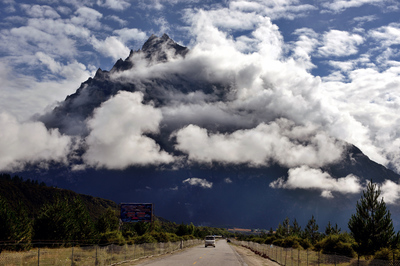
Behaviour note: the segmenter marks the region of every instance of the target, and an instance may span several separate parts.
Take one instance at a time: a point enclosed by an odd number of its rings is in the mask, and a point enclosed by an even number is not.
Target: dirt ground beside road
[[[279,264],[268,259],[262,257],[256,254],[247,248],[231,244],[230,246],[239,254],[245,263],[249,266],[279,266]]]

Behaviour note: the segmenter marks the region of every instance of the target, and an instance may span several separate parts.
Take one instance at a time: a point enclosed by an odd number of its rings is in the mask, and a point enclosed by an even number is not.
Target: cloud
[[[125,20],[115,15],[110,15],[105,18],[111,20],[118,22],[116,23],[118,23],[122,26],[124,26],[128,24],[129,23]]]
[[[190,161],[205,163],[219,162],[227,164],[248,164],[252,166],[266,166],[272,163],[277,163],[283,166],[290,167],[296,167],[304,164],[316,167],[320,167],[335,162],[340,159],[343,149],[343,143],[339,142],[313,127],[296,126],[291,122],[285,119],[281,119],[267,124],[260,124],[256,128],[244,130],[238,130],[230,134],[214,134],[208,133],[206,129],[194,125],[190,125],[174,133],[177,142],[175,148],[187,154]]]
[[[68,136],[61,135],[57,129],[52,129],[48,131],[43,123],[39,122],[27,122],[21,123],[13,116],[4,112],[0,112],[0,171],[16,171],[23,170],[27,164],[36,164],[44,166],[49,162],[57,162],[67,164],[67,157],[70,151],[72,142],[71,138]]]
[[[39,61],[50,70],[51,74],[42,80],[38,80],[32,76],[16,72],[12,65],[5,62],[0,62],[0,87],[2,94],[0,98],[0,112],[8,112],[20,121],[25,121],[30,119],[36,113],[41,114],[56,102],[64,100],[66,95],[73,93],[79,85],[81,81],[90,77],[94,73],[83,65],[77,62],[71,62],[68,66],[56,61],[51,57],[43,53],[38,53],[35,60]],[[53,75],[62,76],[55,80]]]
[[[129,7],[130,7],[131,4],[128,2],[124,0],[97,0],[97,5],[104,7],[106,7],[114,10],[121,11]]]
[[[229,178],[225,178],[224,181],[225,183],[230,184],[234,182]]]
[[[335,12],[341,12],[349,8],[360,7],[360,6],[368,4],[373,5],[381,5],[381,3],[386,1],[378,0],[335,0],[328,3],[323,4],[323,6]]]
[[[123,58],[127,56],[129,53],[130,49],[116,37],[114,36],[108,36],[110,37],[106,37],[106,39],[101,41],[94,37],[93,37],[91,42],[94,48],[105,56],[110,57],[114,60],[118,60],[119,58]]]
[[[146,40],[147,36],[147,34],[139,29],[133,28],[124,28],[116,30],[113,32],[118,35],[118,37],[122,42],[126,44],[127,43],[130,41],[139,41],[143,42]]]
[[[195,178],[189,178],[184,180],[183,179],[182,183],[186,183],[192,186],[198,186],[202,188],[208,188],[208,189],[212,188],[213,184],[213,183],[206,180],[207,179]]]
[[[162,118],[162,113],[151,105],[146,105],[142,104],[143,98],[143,94],[139,92],[130,93],[130,92],[121,91],[116,96],[105,102],[100,107],[95,110],[92,118],[86,122],[90,130],[90,134],[85,139],[87,149],[83,157],[85,163],[90,166],[98,168],[117,169],[123,169],[134,165],[138,166],[168,164],[173,162],[175,158],[159,148],[161,147],[152,139],[144,134],[150,133],[157,134],[159,131],[159,124]]]
[[[385,180],[385,182],[380,186],[382,194],[381,195],[386,203],[389,204],[397,204],[398,201],[400,197],[400,185],[390,180]]]
[[[388,47],[394,45],[399,45],[400,43],[400,23],[392,23],[388,25],[380,27],[369,32],[369,36],[378,42],[380,45]]]
[[[229,3],[230,8],[234,10],[239,10],[242,12],[251,13],[255,12],[264,16],[267,16],[274,20],[283,18],[287,19],[292,20],[296,18],[305,16],[311,11],[317,10],[317,7],[309,4],[299,4],[300,1],[296,0],[282,0],[278,1],[258,0],[254,1],[238,0],[234,0]]]
[[[73,24],[90,28],[97,29],[101,29],[102,25],[100,21],[99,21],[103,16],[100,12],[94,9],[87,7],[79,7],[75,12],[75,16],[70,19]]]
[[[312,63],[312,54],[316,48],[317,45],[319,44],[318,35],[314,30],[307,28],[302,28],[297,30],[293,33],[298,36],[298,40],[293,43],[292,47],[293,53],[293,57],[300,66],[305,69],[311,69],[316,66]]]
[[[191,4],[200,2],[200,0],[138,0],[140,8],[149,9],[161,10],[165,8],[165,5],[169,5],[172,6],[180,3],[184,3]]]
[[[331,30],[325,33],[323,37],[323,42],[324,42],[323,46],[318,49],[319,55],[325,57],[333,56],[337,57],[344,56],[348,56],[354,54],[358,52],[357,46],[363,43],[364,41],[363,37],[357,34],[350,34],[349,32],[336,30]]]
[[[332,198],[333,196],[332,192],[338,192],[342,194],[355,194],[359,193],[362,189],[359,178],[353,175],[348,175],[348,176],[336,179],[332,177],[327,173],[319,169],[310,168],[309,166],[299,166],[301,167],[293,168],[289,169],[288,174],[287,180],[280,178],[270,183],[270,187],[274,188],[293,189],[304,189],[321,190],[321,196],[327,198]]]
[[[375,161],[385,165],[390,164],[393,169],[400,170],[400,162],[397,150],[400,148],[400,136],[397,129],[400,125],[400,121],[397,114],[400,107],[400,98],[396,92],[400,86],[400,67],[391,67],[386,70],[381,72],[375,69],[369,68],[358,68],[348,72],[347,82],[326,82],[322,84],[322,89],[326,92],[327,99],[331,99],[331,106],[339,106],[342,112],[341,119],[332,125],[332,133],[339,138],[354,144],[362,149],[365,154]]]
[[[100,40],[93,35],[90,41],[94,48],[95,49],[105,56],[110,57],[114,60],[117,60],[121,58],[125,58],[128,56],[131,49],[126,45],[132,41],[136,42],[145,40],[147,36],[144,32],[135,28],[122,28],[113,32],[118,36],[107,36],[104,40]]]
[[[48,6],[32,5],[22,4],[21,7],[29,16],[39,18],[46,18],[44,17],[55,19],[60,18],[60,16],[52,7]]]

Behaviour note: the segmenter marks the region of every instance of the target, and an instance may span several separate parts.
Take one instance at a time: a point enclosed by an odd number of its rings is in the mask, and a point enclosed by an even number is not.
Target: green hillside
[[[16,209],[20,201],[25,206],[29,217],[36,217],[43,205],[50,203],[54,203],[56,198],[62,198],[72,199],[78,197],[82,200],[92,218],[97,219],[109,208],[117,210],[118,205],[113,201],[87,195],[79,194],[70,190],[63,189],[47,186],[43,183],[39,184],[37,181],[25,180],[17,176],[12,177],[7,174],[0,174],[0,196],[7,201],[12,208]]]

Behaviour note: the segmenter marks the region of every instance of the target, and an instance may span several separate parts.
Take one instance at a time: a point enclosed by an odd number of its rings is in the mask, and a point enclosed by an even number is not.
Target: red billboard
[[[153,214],[153,204],[151,203],[121,203],[120,206],[120,218],[122,222],[152,222]]]

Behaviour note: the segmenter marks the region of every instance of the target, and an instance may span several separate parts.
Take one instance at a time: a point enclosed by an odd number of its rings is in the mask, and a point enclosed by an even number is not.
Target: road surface
[[[209,247],[205,248],[204,245],[196,246],[195,247],[186,249],[168,256],[163,256],[154,259],[141,262],[139,260],[138,264],[132,264],[130,265],[143,266],[193,266],[191,265],[200,266],[221,266],[225,265],[234,266],[245,266],[247,265],[243,260],[239,254],[224,240],[220,240],[216,242],[216,247]]]

